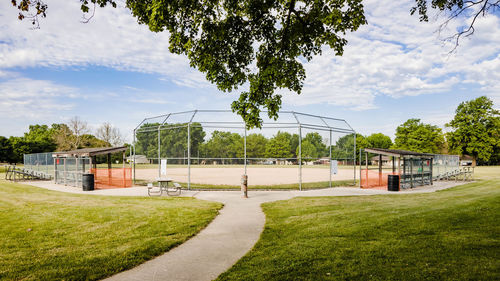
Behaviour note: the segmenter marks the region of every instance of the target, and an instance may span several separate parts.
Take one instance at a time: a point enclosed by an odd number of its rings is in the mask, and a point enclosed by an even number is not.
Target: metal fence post
[[[357,185],[356,184],[355,181],[356,183],[356,162],[355,164],[356,156],[356,132],[354,132],[354,142],[353,159],[353,167],[354,179],[353,186]]]
[[[190,167],[191,161],[190,155],[191,157],[191,147],[190,130],[190,124],[192,123],[188,123],[188,129],[187,127],[188,137],[188,148],[187,146],[188,153],[188,190],[190,190],[190,180],[191,172]]]
[[[329,167],[330,165],[329,170],[330,168],[329,175],[329,186],[331,189],[332,185],[332,132],[330,129],[329,134],[330,139],[329,152]]]
[[[247,129],[246,124],[245,122],[244,139],[244,175],[247,176]]]
[[[301,145],[302,139],[301,130],[301,126],[299,123],[299,191],[303,190],[302,189],[302,160]]]
[[[161,165],[160,161],[161,157],[161,149],[160,144],[161,146],[160,133],[160,125],[158,128],[158,141],[157,139],[158,145],[158,161],[157,159],[158,163],[158,177],[161,178]]]
[[[137,183],[136,182],[136,170],[135,172],[136,164],[136,155],[135,151],[136,135],[136,131],[134,128],[133,135],[133,141],[131,151],[132,155],[133,154],[132,158],[133,164],[133,171],[132,169],[133,175],[133,184]]]

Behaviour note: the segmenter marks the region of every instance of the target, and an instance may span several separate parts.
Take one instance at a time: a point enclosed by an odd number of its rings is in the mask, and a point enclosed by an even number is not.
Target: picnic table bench
[[[148,195],[151,196],[160,196],[165,192],[170,196],[177,196],[181,194],[181,186],[170,178],[157,178],[156,181],[158,184],[157,188],[159,189],[154,191],[155,187],[152,183],[148,183],[147,188],[148,186]]]

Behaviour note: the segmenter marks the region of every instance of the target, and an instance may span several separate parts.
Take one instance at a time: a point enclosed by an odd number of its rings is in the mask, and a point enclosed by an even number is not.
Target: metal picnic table
[[[160,196],[162,195],[164,191],[170,196],[177,196],[181,194],[181,186],[177,183],[173,182],[173,179],[169,178],[158,178],[157,177],[156,182],[158,182],[158,186],[159,190],[158,191],[154,191],[153,189],[154,187],[152,183],[148,183],[148,195],[151,196]]]

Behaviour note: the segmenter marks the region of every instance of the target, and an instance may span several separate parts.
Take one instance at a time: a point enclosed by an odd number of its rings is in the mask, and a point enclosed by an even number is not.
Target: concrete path
[[[258,240],[265,224],[265,216],[260,206],[264,202],[289,199],[299,196],[342,196],[388,194],[401,194],[430,192],[451,187],[463,183],[449,182],[437,182],[432,186],[422,187],[407,191],[397,192],[391,192],[380,190],[341,187],[317,190],[303,191],[249,191],[249,199],[242,198],[240,192],[232,191],[183,191],[183,196],[189,196],[204,200],[222,202],[224,206],[219,215],[203,230],[197,235],[181,245],[158,257],[144,263],[130,270],[119,273],[106,280],[212,280],[227,270],[249,251]],[[147,196],[147,187],[137,187],[122,189],[99,190],[86,192],[76,188],[58,185],[48,182],[29,182],[33,185],[53,190],[83,194],[123,196]]]

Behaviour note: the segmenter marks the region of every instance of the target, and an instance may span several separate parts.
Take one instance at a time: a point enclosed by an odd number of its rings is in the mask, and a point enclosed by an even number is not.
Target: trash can
[[[400,183],[399,179],[399,175],[388,175],[388,191],[399,191]]]
[[[82,177],[82,187],[83,191],[90,191],[94,190],[94,174],[83,174]]]

